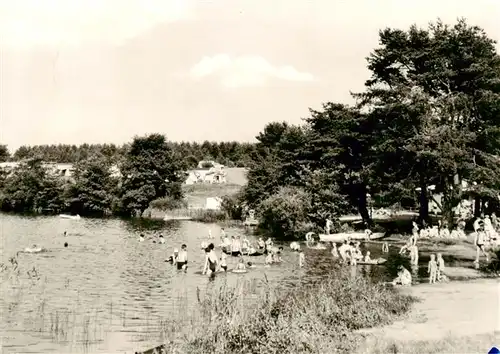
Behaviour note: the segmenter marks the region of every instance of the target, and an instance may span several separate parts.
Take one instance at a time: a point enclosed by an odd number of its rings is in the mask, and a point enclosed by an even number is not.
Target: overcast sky
[[[467,17],[469,23],[483,27],[495,40],[500,40],[500,0],[492,0],[245,0],[182,1],[175,0],[0,0],[0,143],[8,144],[11,151],[22,145],[65,143],[71,144],[111,142],[121,144],[135,136],[157,131],[176,141],[231,140],[252,141],[267,122],[281,120],[297,123],[307,116],[309,107],[318,108],[325,101],[351,102],[349,91],[360,91],[369,74],[364,59],[377,44],[378,30],[385,27],[407,28],[414,23],[423,26],[439,17],[445,22],[453,24],[458,17]]]

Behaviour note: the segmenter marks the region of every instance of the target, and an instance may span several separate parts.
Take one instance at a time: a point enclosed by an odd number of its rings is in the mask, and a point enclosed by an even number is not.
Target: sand
[[[453,282],[430,285],[426,283],[403,290],[417,297],[422,301],[415,304],[413,309],[407,318],[388,326],[363,332],[385,337],[389,340],[410,341],[441,340],[445,338],[490,334],[500,339],[500,279],[483,279],[465,282]]]

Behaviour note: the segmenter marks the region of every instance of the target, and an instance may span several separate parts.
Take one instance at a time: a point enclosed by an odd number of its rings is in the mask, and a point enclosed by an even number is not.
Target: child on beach
[[[270,252],[266,255],[265,262],[265,266],[267,267],[271,267],[269,266],[273,263],[274,259],[273,254],[274,253]]]
[[[437,256],[437,280],[440,281],[446,280],[446,277],[444,273],[445,265],[444,260],[441,253],[438,253]]]
[[[486,261],[489,262],[489,258],[487,253],[486,252],[484,247],[485,245],[485,236],[484,227],[480,226],[476,232],[475,233],[474,243],[476,246],[476,259],[475,263],[479,265],[479,259],[481,251],[486,258]]]
[[[430,260],[428,264],[429,284],[433,284],[436,282],[438,266],[434,254],[431,254],[430,256]]]

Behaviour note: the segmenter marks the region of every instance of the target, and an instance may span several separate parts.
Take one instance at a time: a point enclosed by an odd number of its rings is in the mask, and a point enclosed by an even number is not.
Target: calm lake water
[[[7,270],[1,274],[0,324],[1,342],[4,353],[76,353],[81,352],[104,353],[128,353],[158,345],[161,341],[158,325],[163,319],[178,315],[180,309],[193,308],[197,301],[197,291],[204,291],[206,287],[222,281],[235,282],[242,278],[268,279],[273,282],[284,281],[291,282],[299,275],[321,275],[329,272],[330,249],[322,251],[305,249],[309,269],[298,271],[298,254],[290,252],[286,244],[282,264],[263,269],[264,257],[252,257],[252,261],[259,267],[243,275],[229,274],[217,276],[215,283],[198,274],[203,265],[204,253],[200,248],[201,241],[206,241],[209,228],[215,238],[212,242],[219,244],[219,226],[191,222],[127,221],[112,219],[91,219],[71,220],[54,217],[23,217],[0,214],[0,261],[10,266],[9,259],[18,251],[36,244],[49,250],[45,253],[33,254],[19,253],[18,260],[20,272],[18,277],[10,277]],[[164,260],[183,243],[188,245],[190,263],[187,274],[181,273]],[[392,261],[388,267],[370,267],[361,269],[378,278],[389,278],[394,271]],[[381,255],[379,243],[368,245],[374,258]],[[225,231],[230,236],[245,233],[242,229],[230,228]],[[166,244],[152,243],[161,232],[166,240]],[[35,266],[39,280],[33,278],[28,273]],[[138,233],[146,234],[146,242],[138,242]],[[229,257],[229,269],[237,262]],[[65,249],[64,242],[70,245]]]

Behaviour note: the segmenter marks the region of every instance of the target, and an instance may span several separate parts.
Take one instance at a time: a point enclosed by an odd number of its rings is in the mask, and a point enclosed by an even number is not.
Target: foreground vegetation
[[[376,326],[389,323],[409,310],[414,299],[373,283],[368,279],[361,277],[352,278],[346,268],[334,267],[330,277],[292,287],[287,290],[282,289],[278,290],[267,284],[257,293],[251,291],[247,284],[243,283],[233,288],[225,286],[207,294],[200,302],[201,309],[192,313],[202,317],[195,320],[201,326],[177,333],[176,338],[170,344],[171,350],[184,353],[316,353],[354,352],[356,346],[356,338],[352,331],[362,328]]]

